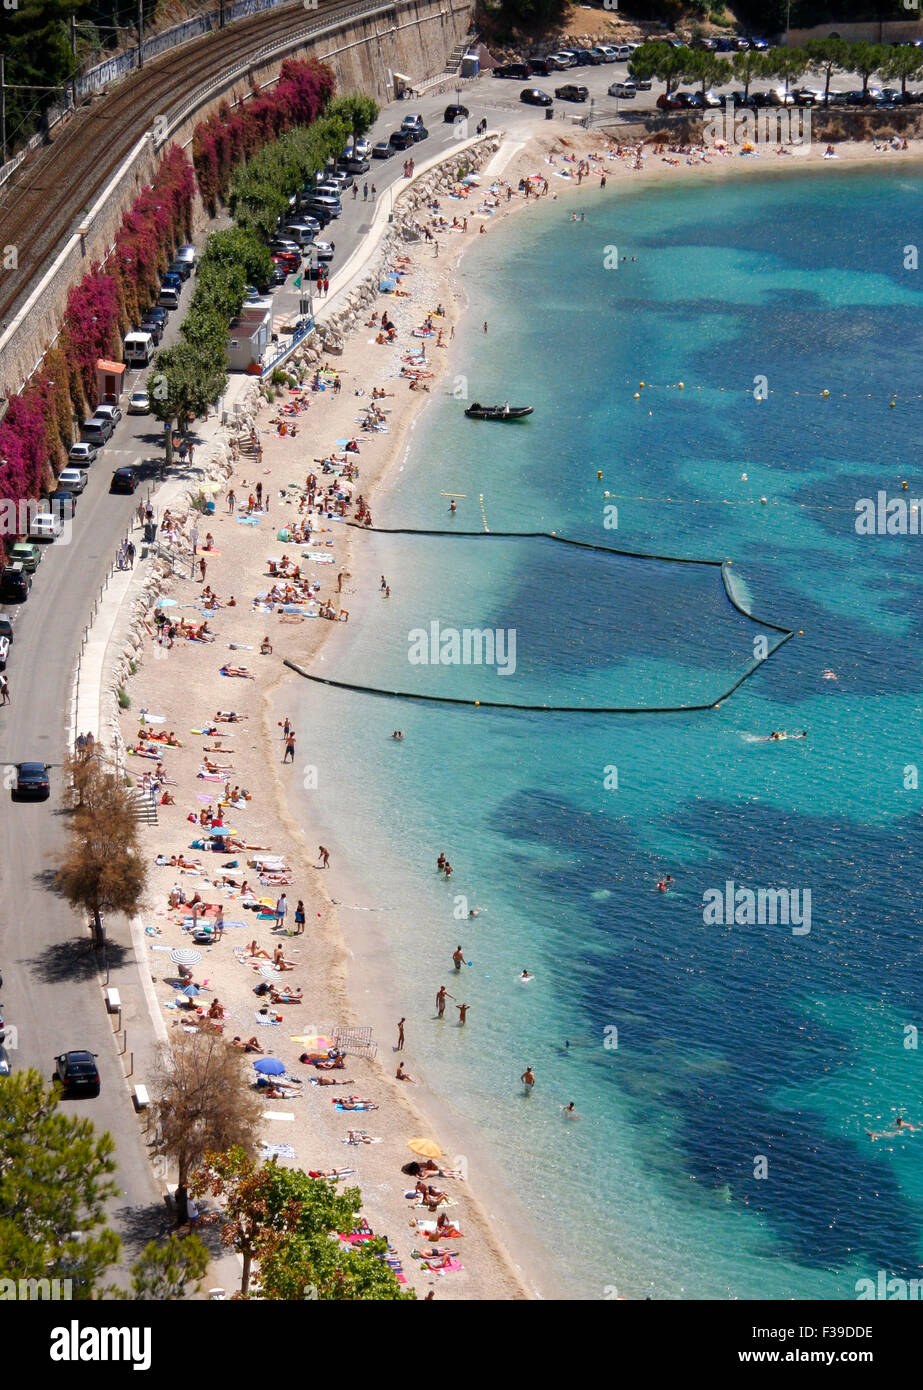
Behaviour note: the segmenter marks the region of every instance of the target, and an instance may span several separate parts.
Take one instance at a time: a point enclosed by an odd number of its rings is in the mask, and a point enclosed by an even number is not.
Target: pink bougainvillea
[[[315,60],[289,60],[283,63],[278,81],[272,90],[254,96],[248,101],[240,99],[232,106],[222,102],[217,111],[196,126],[193,135],[193,161],[203,202],[212,214],[216,213],[219,203],[226,200],[232,173],[240,162],[294,126],[309,124],[317,118],[334,92],[335,80],[331,69]]]

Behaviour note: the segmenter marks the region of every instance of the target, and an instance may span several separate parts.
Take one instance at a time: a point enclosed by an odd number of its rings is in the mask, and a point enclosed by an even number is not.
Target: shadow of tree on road
[[[96,951],[90,938],[73,938],[53,944],[36,956],[25,962],[35,977],[45,983],[50,984],[76,980],[88,980],[96,977],[107,961],[111,969],[116,969],[124,964],[130,949],[111,941],[107,942],[105,955]]]

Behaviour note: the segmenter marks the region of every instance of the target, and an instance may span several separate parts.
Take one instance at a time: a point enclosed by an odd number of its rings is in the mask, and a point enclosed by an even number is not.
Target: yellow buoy
[[[639,393],[637,392],[635,393],[634,394],[634,399],[639,399]]]
[[[602,470],[598,470],[597,472],[597,476],[598,480],[602,480],[603,474],[602,475]]]
[[[822,394],[824,398],[829,397],[829,390],[825,389]]]
[[[678,384],[678,389],[682,390],[683,388],[684,390],[684,384],[681,380]]]
[[[477,700],[474,702],[476,707],[479,707],[481,701]]]
[[[804,631],[800,629],[798,635],[804,635]]]
[[[901,485],[903,490],[907,490],[908,486],[907,480],[903,480]]]
[[[896,402],[893,398],[890,402],[890,407],[893,408],[896,406]]]

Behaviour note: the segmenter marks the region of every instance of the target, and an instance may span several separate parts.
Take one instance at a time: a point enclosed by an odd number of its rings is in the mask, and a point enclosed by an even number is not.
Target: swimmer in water
[[[875,1132],[867,1130],[866,1131],[872,1141],[884,1137],[894,1137],[898,1134],[918,1130],[921,1126],[908,1123],[904,1121],[903,1117],[899,1114],[895,1121],[895,1128],[889,1131]]]
[[[565,1119],[572,1120],[579,1118],[575,1109],[575,1104],[572,1100],[567,1106],[563,1107],[563,1112]]]
[[[453,954],[452,958],[455,970],[460,971],[461,967],[465,962],[463,950],[460,943]]]
[[[531,1094],[535,1083],[535,1076],[530,1066],[528,1066],[520,1078],[527,1094]]]
[[[531,982],[535,977],[533,974],[524,969],[520,976],[517,978],[519,983],[524,984]]]
[[[672,875],[666,874],[662,880],[658,881],[657,888],[659,891],[666,892],[670,890],[673,886],[674,882]]]

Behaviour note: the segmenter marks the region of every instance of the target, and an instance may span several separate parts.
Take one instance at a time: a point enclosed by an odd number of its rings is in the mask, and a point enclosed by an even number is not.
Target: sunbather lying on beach
[[[220,668],[220,674],[227,676],[239,677],[243,678],[254,679],[253,675],[248,671],[246,667],[240,667],[225,665]]]
[[[215,719],[224,722],[236,722],[242,719],[248,718],[248,715],[235,712],[224,712],[220,711],[216,711]]]

